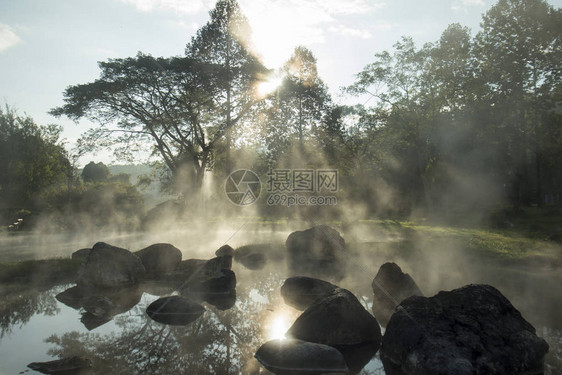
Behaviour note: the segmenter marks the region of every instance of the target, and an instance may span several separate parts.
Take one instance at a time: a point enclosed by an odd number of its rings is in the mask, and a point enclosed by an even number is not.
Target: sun
[[[280,339],[284,339],[286,331],[290,328],[291,322],[289,318],[286,314],[280,314],[273,316],[266,326],[267,331],[266,334],[268,340]]]
[[[264,326],[264,335],[267,340],[281,339],[285,339],[285,334],[291,326],[298,315],[297,311],[293,309],[287,308],[284,306],[277,309],[266,319]]]
[[[318,16],[318,7],[302,2],[296,1],[292,3],[281,1],[255,1],[248,0],[240,2],[252,30],[252,44],[254,52],[266,67],[276,69],[281,67],[290,57],[295,47],[299,45],[309,45],[315,43],[320,43],[324,41],[320,30],[317,26],[319,22],[324,22],[329,20]]]
[[[280,87],[283,81],[283,77],[277,73],[275,73],[268,76],[264,79],[259,82],[256,86],[256,90],[257,94],[261,99],[271,94]]]

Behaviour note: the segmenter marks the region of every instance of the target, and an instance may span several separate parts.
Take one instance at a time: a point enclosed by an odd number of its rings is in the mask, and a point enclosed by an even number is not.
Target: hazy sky
[[[209,20],[208,12],[214,5],[214,1],[206,0],[0,0],[0,104],[6,103],[33,117],[39,124],[58,123],[65,127],[64,136],[70,144],[91,125],[86,121],[75,124],[67,119],[57,119],[47,114],[48,110],[64,103],[62,94],[66,86],[94,81],[99,75],[97,62],[112,58],[133,56],[139,51],[157,56],[181,55],[187,43],[196,30]],[[437,40],[444,29],[451,23],[458,22],[472,29],[473,34],[478,31],[481,15],[496,2],[491,0],[238,0],[252,27],[254,44],[261,51],[265,64],[273,68],[282,64],[290,55],[295,46],[303,45],[311,49],[317,58],[320,75],[335,95],[341,86],[353,83],[353,76],[372,60],[374,53],[390,48],[403,35],[411,35],[418,44]],[[112,159],[100,153],[95,159],[107,162]],[[550,0],[551,5],[561,7],[562,0]]]

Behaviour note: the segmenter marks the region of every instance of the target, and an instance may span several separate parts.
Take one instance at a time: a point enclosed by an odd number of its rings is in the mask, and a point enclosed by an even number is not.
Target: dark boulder
[[[163,275],[160,279],[177,289],[183,289],[194,286],[201,283],[214,278],[224,269],[230,270],[232,266],[232,257],[228,256],[222,256],[220,257],[216,257],[209,260],[197,259],[190,259],[182,261],[176,270]]]
[[[267,369],[276,374],[317,374],[340,373],[347,373],[348,369],[341,353],[336,349],[330,346],[291,339],[286,339],[282,340],[275,340],[269,341],[262,345],[255,354],[255,358]]]
[[[237,248],[234,254],[234,260],[242,265],[248,269],[253,270],[259,270],[264,268],[267,263],[268,259],[266,252],[268,245],[253,244],[249,245],[245,245]]]
[[[348,368],[348,373],[345,375],[351,375],[360,373],[364,368],[372,359],[376,354],[377,350],[378,352],[379,345],[371,342],[357,345],[349,345],[339,346],[335,347],[340,351],[343,356]]]
[[[345,245],[345,241],[335,229],[325,225],[318,225],[307,230],[294,232],[289,235],[286,241],[286,247],[288,254],[288,263],[289,271],[294,275],[302,275],[339,280],[344,277],[346,264]]]
[[[218,272],[223,269],[232,269],[232,257],[228,256],[222,256],[220,257],[216,257],[208,260],[192,259],[182,262],[180,269],[187,271],[187,273],[197,275],[198,277],[206,279],[212,277]]]
[[[233,248],[227,244],[226,244],[222,246],[215,252],[215,254],[217,257],[228,256],[234,256],[234,252],[235,252]]]
[[[75,260],[78,259],[85,260],[88,256],[91,251],[91,248],[82,248],[84,249],[80,249],[72,253],[71,258],[71,259]]]
[[[387,325],[390,318],[394,312],[396,306],[405,299],[413,295],[423,296],[423,294],[415,282],[409,274],[403,273],[400,267],[394,263],[385,263],[380,268],[372,283],[372,287],[374,294],[372,310],[377,320],[383,327]]]
[[[147,272],[152,273],[166,273],[175,270],[180,264],[182,257],[181,251],[172,245],[167,243],[158,243],[149,246],[134,253],[135,255],[139,257]]]
[[[135,284],[145,274],[145,269],[140,259],[128,250],[109,245],[102,242],[98,242],[94,246],[79,271],[77,285],[104,288],[109,288],[126,286]]]
[[[286,337],[333,346],[346,345],[355,345],[370,342],[376,346],[380,345],[381,335],[380,327],[376,319],[366,310],[352,293],[347,290],[338,288],[324,298],[318,299],[299,316],[287,332]]]
[[[441,292],[430,298],[414,296],[403,301],[396,310],[387,327],[382,341],[381,356],[387,374],[427,375],[431,374],[472,375],[527,374],[542,373],[544,355],[548,352],[548,344],[542,339],[536,336],[535,330],[497,289],[488,285],[469,285],[449,292]]]
[[[186,325],[194,321],[198,318],[205,312],[205,308],[199,304],[187,298],[179,296],[170,296],[161,298],[151,303],[146,310],[147,315],[154,320],[160,323],[172,325]]]
[[[204,301],[212,305],[218,309],[223,311],[231,308],[235,305],[236,301],[236,289],[231,289],[227,293],[215,294],[203,294],[198,296]]]
[[[301,276],[287,278],[281,288],[281,294],[285,303],[299,310],[304,310],[310,306],[316,299],[325,297],[338,288],[337,286],[325,281],[319,279]]]
[[[221,310],[225,310],[230,308],[236,303],[236,277],[233,271],[226,269],[222,269],[215,274],[212,278],[206,279],[198,279],[183,286],[180,290],[181,295],[189,298],[195,300],[208,302]]]
[[[236,277],[234,272],[230,270],[226,269],[221,269],[214,274],[213,277],[202,280],[198,280],[198,282],[188,283],[186,287],[187,290],[197,293],[206,294],[226,294],[235,289],[236,287]]]
[[[92,367],[92,361],[89,359],[84,357],[74,356],[75,357],[66,358],[45,362],[34,362],[27,365],[32,370],[40,372],[44,374],[78,374],[85,373],[88,369]]]

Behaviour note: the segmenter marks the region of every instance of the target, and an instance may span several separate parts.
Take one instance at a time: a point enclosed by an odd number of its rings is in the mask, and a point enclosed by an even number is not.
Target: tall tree
[[[78,142],[83,151],[108,146],[116,146],[115,152],[121,156],[130,156],[132,151],[152,145],[154,154],[159,155],[176,181],[179,191],[184,194],[198,190],[202,184],[204,173],[212,161],[212,151],[215,145],[224,135],[225,129],[209,120],[209,113],[215,111],[214,95],[217,91],[215,82],[217,67],[189,58],[157,58],[139,53],[135,58],[115,59],[100,63],[101,77],[94,82],[68,87],[64,93],[66,104],[51,111],[55,116],[65,115],[75,120],[85,117],[97,122],[99,126],[85,133]]]
[[[528,203],[531,198],[531,191],[535,190],[535,202],[542,204],[542,170],[544,142],[550,140],[544,120],[556,105],[555,98],[556,87],[560,85],[562,66],[562,13],[560,9],[556,10],[544,0],[500,0],[483,16],[482,31],[476,36],[476,49],[481,77],[487,85],[487,92],[484,99],[494,107],[491,113],[497,126],[503,129],[502,136],[506,143],[506,170],[510,171],[517,195],[517,204]],[[535,180],[534,189],[529,183]],[[530,175],[533,169],[535,176]]]
[[[298,152],[298,158],[307,158],[306,146],[315,147],[321,134],[326,135],[325,129],[328,124],[335,125],[329,121],[331,105],[331,99],[326,86],[320,77],[317,70],[317,61],[312,52],[304,47],[300,46],[295,48],[293,54],[282,67],[280,74],[283,78],[279,86],[269,98],[268,119],[264,127],[265,138],[272,159],[278,161],[283,153],[290,152],[295,145]]]
[[[400,168],[394,169],[392,178],[404,197],[409,197],[414,204],[424,203],[428,209],[433,205],[430,198],[431,177],[438,158],[434,144],[430,137],[431,129],[438,111],[433,100],[434,94],[431,88],[434,84],[427,80],[425,74],[429,59],[430,45],[417,50],[412,38],[404,37],[394,47],[394,54],[386,51],[375,54],[375,60],[356,75],[356,82],[346,89],[350,93],[356,95],[371,95],[375,100],[374,106],[361,116],[361,121],[369,124],[378,137],[386,140],[381,145],[385,148],[386,160],[400,164]]]
[[[212,120],[221,131],[225,133],[225,143],[226,174],[230,173],[232,167],[231,152],[233,133],[233,128],[250,116],[251,110],[257,102],[254,94],[255,86],[266,69],[251,52],[251,29],[236,0],[219,0],[210,12],[210,21],[201,28],[186,47],[186,56],[217,66],[214,97],[216,104],[215,110],[211,113]]]

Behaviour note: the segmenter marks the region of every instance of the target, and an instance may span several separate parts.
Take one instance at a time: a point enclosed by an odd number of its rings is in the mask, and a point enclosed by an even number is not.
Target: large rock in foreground
[[[289,235],[286,241],[286,248],[288,252],[288,262],[289,270],[293,275],[300,276],[310,276],[322,278],[341,279],[345,274],[346,261],[345,254],[345,241],[336,230],[326,225],[318,225],[307,230],[294,232]]]
[[[312,374],[347,373],[348,369],[345,361],[341,353],[335,348],[325,345],[307,342],[299,340],[286,339],[282,340],[274,340],[267,342],[259,348],[254,357],[268,370],[276,374]]]
[[[338,287],[326,281],[314,278],[300,276],[287,278],[281,288],[281,294],[285,303],[299,310],[304,310],[310,306],[316,299],[325,297],[333,292]]]
[[[447,292],[442,292],[431,298],[413,296],[403,301],[391,318],[382,341],[381,355],[387,375],[401,374],[418,375],[440,374],[461,375],[542,374],[543,359],[548,350],[548,344],[542,339],[536,336],[535,330],[497,289],[488,285],[469,285],[462,288]]]
[[[149,246],[134,253],[138,257],[140,258],[147,272],[154,273],[166,273],[175,270],[180,264],[182,257],[181,251],[169,243],[158,243]]]
[[[405,299],[413,295],[423,296],[423,294],[415,282],[409,274],[403,273],[400,267],[394,263],[385,263],[380,268],[372,283],[372,287],[374,294],[372,310],[379,323],[383,326],[387,325],[397,305]]]
[[[105,288],[109,288],[127,286],[136,284],[140,278],[144,275],[145,269],[140,259],[129,251],[125,249],[120,248],[101,242],[99,242],[94,245],[87,258],[81,267],[78,275],[77,284],[81,286]]]
[[[369,342],[378,347],[380,345],[381,335],[380,327],[376,319],[364,308],[353,294],[347,290],[338,288],[333,293],[322,299],[318,299],[300,315],[286,333],[286,337],[333,346],[350,345],[356,345]]]

